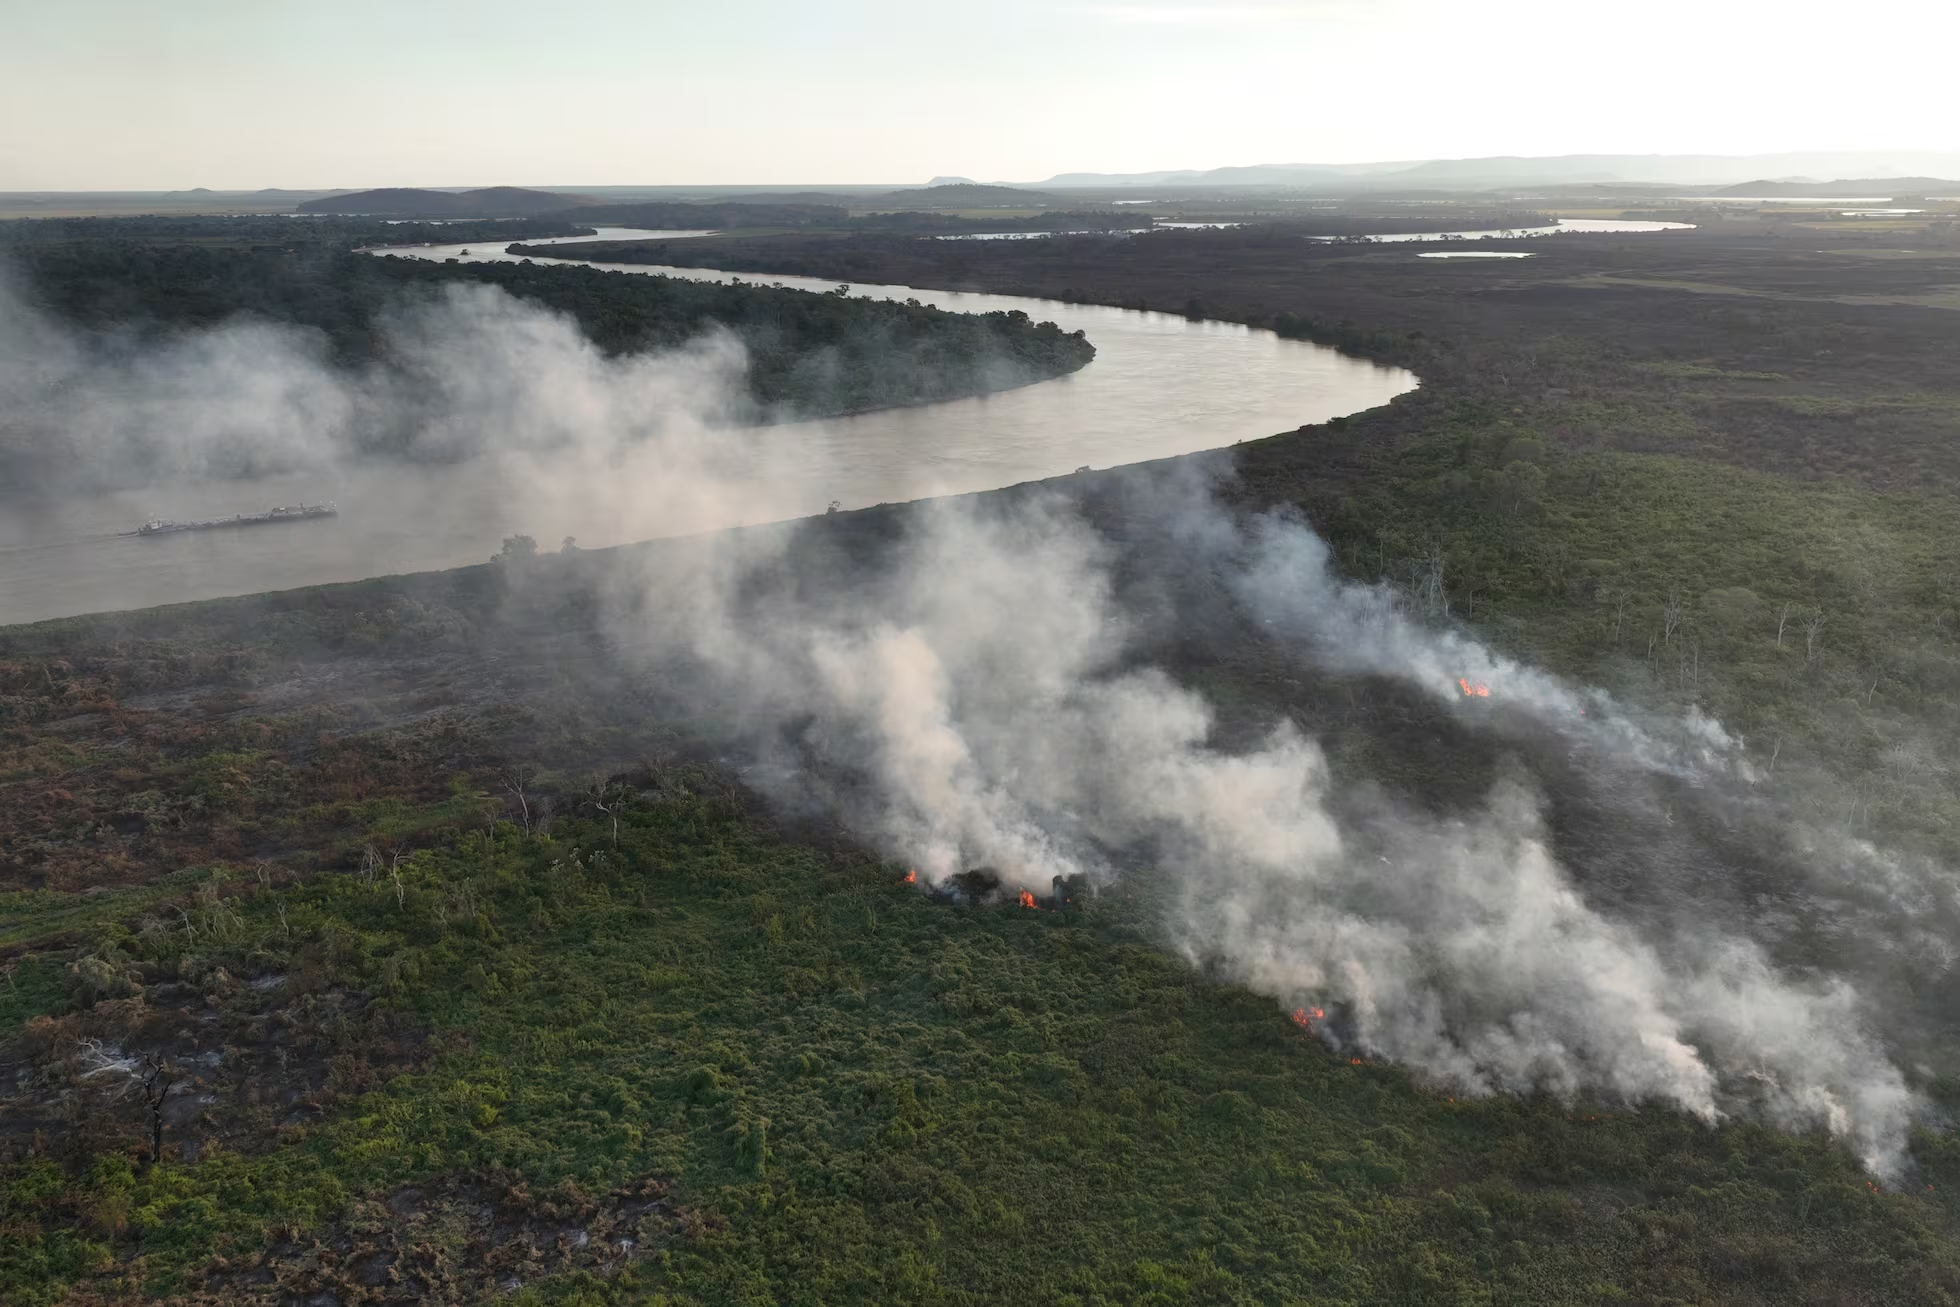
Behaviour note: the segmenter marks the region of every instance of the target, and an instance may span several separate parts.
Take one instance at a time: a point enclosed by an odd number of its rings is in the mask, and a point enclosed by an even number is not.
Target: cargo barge
[[[231,518],[180,522],[162,519],[153,519],[143,524],[135,531],[121,534],[144,536],[325,518],[338,516],[337,507],[332,502],[322,505],[306,505],[275,507],[263,513],[235,516]]]

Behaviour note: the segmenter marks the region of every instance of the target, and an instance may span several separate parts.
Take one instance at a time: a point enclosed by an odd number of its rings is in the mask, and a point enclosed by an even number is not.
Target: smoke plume
[[[726,332],[712,332],[678,351],[618,358],[604,357],[573,320],[481,284],[452,284],[431,295],[405,299],[379,319],[376,363],[357,369],[335,365],[321,332],[242,316],[208,328],[154,334],[74,332],[37,310],[0,278],[0,469],[8,473],[5,491],[46,493],[324,469],[380,454],[412,461],[451,461],[483,455],[587,466],[648,445],[675,483],[697,488],[742,482],[752,469],[725,460],[754,457],[757,442],[726,442],[708,435],[758,417],[743,383],[747,362],[741,343]]]
[[[1456,1093],[1582,1093],[1671,1104],[1708,1122],[1736,1113],[1841,1135],[1878,1174],[1897,1174],[1914,1105],[1876,1005],[1855,978],[1780,955],[1788,933],[1762,897],[1769,925],[1752,924],[1731,849],[1693,829],[1717,819],[1787,864],[1786,890],[1813,899],[1831,877],[1805,827],[1763,794],[1741,743],[1705,716],[1648,714],[1500,655],[1456,625],[1419,620],[1395,590],[1342,580],[1310,527],[1283,514],[1236,519],[1199,484],[1137,471],[1133,487],[1199,587],[1231,596],[1227,640],[1254,642],[1311,674],[1419,694],[1463,736],[1496,744],[1511,760],[1474,801],[1444,808],[1332,763],[1309,733],[1282,713],[1248,734],[1153,659],[1191,615],[1181,587],[1126,574],[1123,555],[1060,493],[927,503],[910,512],[903,537],[846,588],[795,583],[795,534],[703,549],[696,567],[637,581],[616,605],[622,650],[706,678],[766,758],[752,774],[790,803],[819,799],[935,883],[976,866],[1045,895],[1055,876],[1108,877],[1146,860],[1174,885],[1166,932],[1191,960],[1280,1001],[1328,1009],[1321,1036],[1363,1054],[1402,1062]],[[1562,840],[1560,815],[1597,829]],[[1490,699],[1465,697],[1464,680],[1494,687]]]
[[[895,535],[843,548],[835,522],[727,533],[626,555],[604,573],[606,628],[617,654],[751,752],[750,777],[784,804],[822,805],[934,883],[979,866],[1044,895],[1057,877],[1151,873],[1168,884],[1165,937],[1196,963],[1286,1004],[1325,1007],[1321,1038],[1406,1065],[1458,1093],[1585,1093],[1670,1104],[1710,1122],[1736,1112],[1837,1133],[1880,1175],[1899,1172],[1915,1102],[1900,1068],[1891,995],[1952,969],[1957,908],[1941,869],[1817,828],[1752,768],[1744,744],[1704,715],[1649,712],[1512,660],[1394,589],[1344,580],[1312,528],[1285,513],[1248,517],[1219,506],[1204,459],[1114,477],[1120,511],[1091,514],[1075,496],[1037,490],[913,505]],[[658,358],[603,359],[570,322],[481,287],[458,287],[388,319],[389,363],[359,377],[334,371],[307,332],[242,322],[156,344],[76,339],[0,296],[0,404],[13,471],[125,466],[174,475],[346,459],[386,438],[434,454],[516,458],[531,503],[635,510],[673,530],[776,516],[808,469],[745,419],[741,350],[725,335]],[[1375,730],[1374,763],[1327,752],[1312,709],[1335,700],[1397,705]],[[1486,762],[1470,786],[1398,782],[1394,759],[1434,740]],[[1208,669],[1249,658],[1272,671],[1270,701],[1216,703],[1197,689]],[[1823,960],[1802,950],[1823,921],[1846,943]]]

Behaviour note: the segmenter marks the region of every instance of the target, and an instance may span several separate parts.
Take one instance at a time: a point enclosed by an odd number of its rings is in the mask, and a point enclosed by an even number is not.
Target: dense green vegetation
[[[461,240],[503,241],[593,234],[592,227],[555,218],[477,220],[460,222],[416,221],[390,222],[363,216],[205,215],[134,215],[116,216],[0,220],[0,251],[14,252],[20,246],[78,242],[125,242],[146,245],[206,245],[224,248],[332,249],[349,250],[369,245],[455,242]]]
[[[488,568],[0,631],[0,1155],[0,1294],[20,1303],[117,1298],[531,1301],[1081,1303],[1951,1303],[1960,1299],[1960,1147],[1944,1126],[1915,1134],[1911,1175],[1880,1187],[1830,1140],[1590,1100],[1468,1100],[1329,1051],[1263,998],[1213,980],[1159,949],[1158,872],[1043,910],[932,899],[829,828],[774,823],[722,772],[687,757],[686,720],[590,665],[592,558],[544,559],[529,598]],[[1518,654],[1654,706],[1700,705],[1746,736],[1751,758],[1794,787],[1829,778],[1846,807],[1817,818],[1950,860],[1956,849],[1952,743],[1960,722],[1960,556],[1950,315],[1839,303],[1835,296],[1902,288],[1926,271],[1705,246],[1547,253],[1529,270],[1420,265],[1408,254],[1299,251],[1259,232],[1072,242],[815,242],[750,256],[775,271],[1013,290],[1251,319],[1421,369],[1426,386],[1386,410],[1239,448],[1225,496],[1249,510],[1296,504],[1329,535],[1348,574],[1406,585],[1437,564],[1451,612]],[[1238,718],[1292,714],[1348,769],[1399,787],[1479,786],[1507,760],[1372,685],[1318,679],[1253,638],[1211,646],[1193,629],[1151,653]],[[89,1038],[166,1060],[183,1077],[155,1164],[143,1102],[83,1074]],[[1155,524],[1102,503],[1113,474],[1081,479],[1085,510],[1140,569],[1167,565]],[[1949,994],[1919,994],[1932,1036],[1916,1086],[1954,1110]],[[1749,296],[1592,284],[1601,273],[1716,280]],[[822,520],[867,557],[893,536],[877,512]],[[813,543],[794,552],[812,579],[849,580]]]
[[[36,952],[14,1009],[43,1101],[13,1103],[15,1160],[5,1166],[0,1290],[11,1303],[55,1301],[64,1284],[225,1299],[330,1291],[352,1302],[425,1291],[460,1302],[524,1284],[525,1301],[880,1302],[1375,1302],[1770,1301],[1822,1290],[1930,1302],[1960,1286],[1945,1186],[1960,1179],[1936,1140],[1919,1193],[1878,1194],[1829,1143],[1582,1104],[1456,1101],[1329,1052],[1265,1001],[1212,983],[1150,947],[1147,878],[1122,896],[1044,910],[934,902],[861,853],[789,843],[759,825],[711,772],[670,767],[629,777],[630,800],[595,790],[546,836],[508,823],[449,834],[436,848],[321,878],[197,872],[124,926],[68,926],[65,970]],[[165,1129],[166,1161],[148,1164],[144,1111],[78,1078],[80,1040],[181,1058],[197,1116]],[[18,1126],[51,1124],[55,1088],[67,1090],[67,1130],[20,1141]],[[16,897],[7,919],[31,920],[39,904]],[[493,1230],[470,1225],[476,1206],[495,1207]],[[199,1032],[170,1033],[204,1008]]]
[[[241,313],[316,328],[327,335],[339,360],[359,364],[383,353],[383,310],[452,285],[486,283],[575,318],[595,344],[612,355],[678,346],[716,325],[734,330],[749,350],[756,399],[818,415],[924,401],[1015,384],[1079,368],[1094,355],[1085,338],[1012,312],[965,316],[926,307],[755,285],[686,281],[615,272],[505,264],[461,265],[333,251],[240,250],[111,242],[28,245],[13,252],[35,301],[69,321],[98,330],[118,326],[209,326]]]
[[[295,210],[302,214],[395,215],[418,218],[508,218],[560,215],[589,203],[584,197],[509,186],[499,186],[456,192],[411,188],[384,188],[320,198],[299,203]]]
[[[1027,217],[967,217],[948,214],[904,210],[866,214],[852,221],[854,228],[868,232],[899,232],[925,234],[952,234],[986,232],[1045,232],[1118,231],[1148,229],[1154,220],[1133,210],[1129,212],[1074,209],[1052,209]]]

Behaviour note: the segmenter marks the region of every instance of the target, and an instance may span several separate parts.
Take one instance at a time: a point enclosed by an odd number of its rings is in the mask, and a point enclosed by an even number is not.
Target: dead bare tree
[[[589,805],[609,818],[611,825],[611,841],[613,849],[618,847],[620,816],[631,796],[631,791],[623,784],[615,780],[600,780],[595,778],[589,786],[586,798]]]
[[[1822,636],[1826,620],[1824,613],[1820,610],[1802,623],[1806,641],[1806,666],[1814,666],[1821,659],[1822,649]]]
[[[532,830],[532,819],[529,792],[536,775],[536,768],[527,764],[517,764],[504,769],[499,775],[504,787],[518,800],[523,825],[527,835]]]
[[[1937,763],[1922,743],[1914,738],[1892,744],[1880,752],[1880,760],[1890,774],[1895,786],[1906,783],[1924,771],[1939,771]]]
[[[1776,635],[1776,647],[1782,648],[1784,643],[1786,628],[1794,607],[1793,603],[1785,601],[1779,614]]]
[[[1678,591],[1671,589],[1667,594],[1663,607],[1663,631],[1664,643],[1671,647],[1683,621],[1683,605]]]
[[[1449,613],[1449,604],[1445,582],[1447,559],[1440,547],[1433,547],[1428,555],[1412,567],[1412,588],[1415,599],[1425,616],[1430,618],[1447,617]]]
[[[1614,613],[1612,637],[1616,646],[1621,642],[1626,612],[1631,596],[1629,591],[1623,587],[1618,587],[1604,595],[1614,605]]]
[[[150,1165],[159,1165],[162,1160],[165,1101],[178,1081],[174,1070],[161,1054],[133,1055],[123,1053],[93,1037],[81,1040],[78,1056],[81,1079],[105,1082],[110,1101],[118,1101],[139,1094],[147,1113],[150,1137]]]

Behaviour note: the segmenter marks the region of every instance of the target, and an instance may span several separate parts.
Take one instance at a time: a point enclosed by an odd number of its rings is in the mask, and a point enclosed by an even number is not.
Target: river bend
[[[833,501],[847,508],[991,489],[1067,473],[1085,465],[1104,468],[1221,447],[1380,405],[1419,384],[1414,375],[1236,324],[1023,298],[859,284],[850,293],[925,302],[962,313],[1014,309],[1088,334],[1098,357],[1078,373],[988,396],[766,429],[754,476],[770,493],[680,506],[658,491],[666,470],[629,450],[570,484],[542,485],[533,461],[488,457],[441,465],[360,464],[264,478],[181,483],[0,508],[0,624],[444,568],[484,561],[507,535],[525,533],[553,548],[564,535],[592,547],[822,512]],[[223,517],[301,502],[336,501],[338,519],[146,538],[118,537],[152,515],[185,520]],[[638,265],[589,265],[637,273],[717,280],[744,279],[829,291],[832,281]],[[500,248],[457,245],[393,250],[392,256],[478,261],[506,259]],[[591,240],[655,234],[607,229]]]

